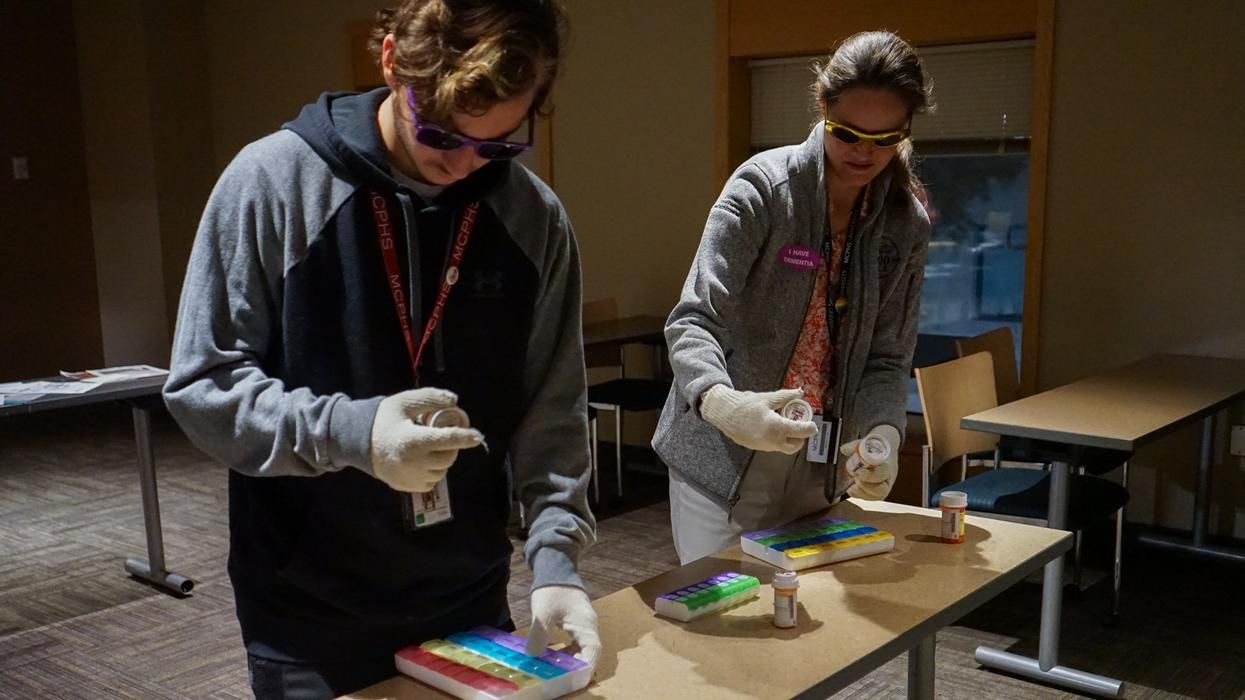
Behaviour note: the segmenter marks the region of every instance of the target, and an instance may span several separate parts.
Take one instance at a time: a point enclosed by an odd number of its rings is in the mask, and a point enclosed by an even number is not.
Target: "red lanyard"
[[[419,365],[422,353],[443,315],[444,308],[452,288],[458,282],[460,266],[468,243],[473,231],[480,205],[475,201],[467,207],[453,240],[436,301],[431,314],[425,326],[418,348],[415,347],[406,298],[402,285],[392,229],[392,221],[386,197],[373,191],[371,198],[374,220],[386,271],[387,285],[391,293],[412,366],[413,378],[419,383]],[[416,241],[408,241],[408,245],[417,245]],[[413,278],[417,271],[411,270]]]

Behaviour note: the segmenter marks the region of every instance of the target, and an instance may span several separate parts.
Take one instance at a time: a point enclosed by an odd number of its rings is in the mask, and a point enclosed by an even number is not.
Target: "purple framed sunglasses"
[[[506,160],[515,158],[531,148],[533,141],[533,120],[530,113],[527,118],[528,128],[527,141],[523,143],[500,140],[477,140],[430,123],[420,122],[412,90],[408,85],[407,94],[416,140],[423,145],[439,150],[448,151],[456,150],[465,146],[471,146],[478,157],[489,160]]]

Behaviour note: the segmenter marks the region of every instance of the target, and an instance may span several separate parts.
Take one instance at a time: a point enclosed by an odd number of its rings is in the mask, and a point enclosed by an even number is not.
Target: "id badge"
[[[426,493],[409,493],[411,510],[407,525],[412,529],[421,529],[452,520],[452,513],[448,488],[448,480],[444,477],[436,485],[434,489]]]
[[[818,414],[811,419],[817,428],[817,432],[808,440],[806,456],[809,462],[818,463],[828,463],[831,455],[837,452],[838,434],[838,427],[839,423],[835,418],[825,419],[822,415]]]

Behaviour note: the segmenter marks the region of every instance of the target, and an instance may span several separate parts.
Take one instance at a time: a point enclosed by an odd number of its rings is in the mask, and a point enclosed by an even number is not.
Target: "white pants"
[[[770,528],[828,508],[829,504],[824,495],[824,477],[826,465],[808,462],[803,453],[791,456],[778,453],[756,452],[740,489],[740,497],[733,509],[703,492],[671,469],[669,491],[673,539],[682,565],[738,543],[741,532]]]

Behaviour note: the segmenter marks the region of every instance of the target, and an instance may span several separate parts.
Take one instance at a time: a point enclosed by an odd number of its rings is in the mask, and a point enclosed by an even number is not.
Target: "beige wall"
[[[208,65],[203,34],[202,5],[198,0],[77,0],[74,4],[75,32],[79,46],[80,88],[83,96],[84,130],[95,255],[98,268],[99,315],[102,328],[105,365],[143,362],[166,366],[182,279],[198,219],[215,176],[211,143],[209,96],[206,89]]]
[[[554,187],[567,208],[581,247],[585,299],[616,298],[621,315],[646,314],[666,316],[676,301],[715,193],[713,181],[714,7],[712,0],[601,2],[594,0],[571,0],[567,5],[572,24],[565,71],[556,91],[553,130]],[[648,445],[655,423],[654,415],[638,415],[625,430],[629,444]],[[627,360],[641,372],[648,367],[649,354],[637,348]],[[612,439],[612,430],[603,419],[602,438]]]
[[[161,246],[161,269],[168,331],[173,330],[187,262],[204,205],[217,176],[214,160],[209,83],[209,70],[202,3],[197,0],[144,0],[144,29],[147,51],[146,62],[151,118],[157,212]]]
[[[98,274],[99,313],[103,338],[103,364],[112,365],[142,362],[166,364],[168,359],[169,329],[163,272],[152,131],[151,89],[147,79],[147,52],[142,3],[137,0],[111,0],[104,2],[74,1],[74,19],[79,50],[79,66],[83,108],[86,163]]]
[[[0,382],[55,374],[58,370],[96,367],[102,360],[95,266],[83,144],[82,106],[77,88],[78,62],[74,37],[64,31],[72,6],[68,0],[41,2],[0,2],[0,84],[5,91],[0,108],[0,304]],[[12,170],[12,158],[27,158],[29,179],[17,180]]]
[[[377,10],[392,3],[375,0],[306,0],[296,3],[257,2],[253,0],[214,0],[203,4],[210,61],[209,68],[215,162],[219,173],[244,145],[274,131],[297,115],[302,105],[314,101],[323,91],[352,89],[349,30],[352,23],[369,21]]]
[[[1245,196],[1245,173],[1240,162],[1245,146],[1240,77],[1245,74],[1245,14],[1233,0],[1174,3],[1117,1],[1058,3],[1041,330],[1040,384],[1051,387],[1156,352],[1183,352],[1245,358]],[[1198,435],[1192,428],[1137,454],[1130,519],[1175,527],[1189,527]],[[1213,530],[1245,537],[1245,482],[1239,464],[1218,445]],[[1238,406],[1232,412],[1237,423],[1242,419]]]
[[[713,0],[606,2],[571,0],[568,4],[572,31],[565,70],[555,96],[554,133],[554,168],[556,188],[570,214],[582,248],[586,298],[616,297],[621,314],[667,314],[676,299],[716,191],[713,187],[714,5]]]

